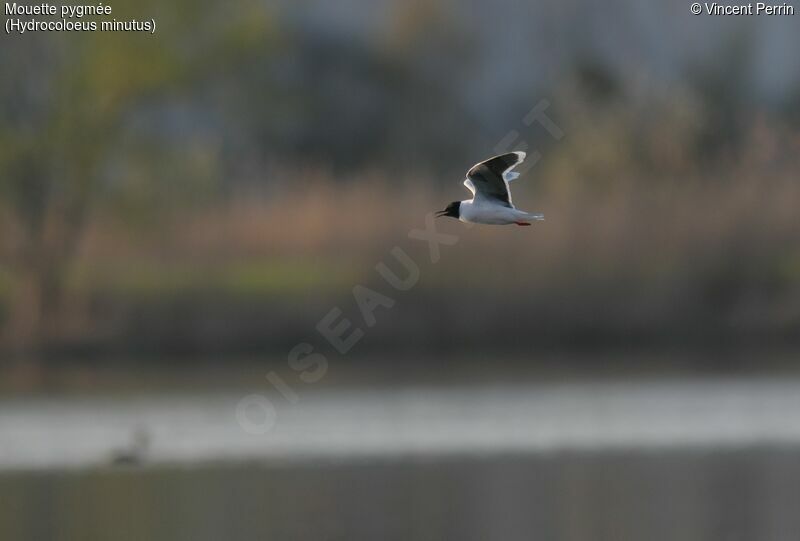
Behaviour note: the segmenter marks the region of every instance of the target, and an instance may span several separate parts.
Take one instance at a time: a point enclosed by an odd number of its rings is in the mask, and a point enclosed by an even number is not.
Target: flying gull
[[[501,225],[515,224],[521,226],[530,226],[531,222],[544,220],[543,214],[525,212],[514,207],[511,198],[509,182],[517,178],[520,174],[511,170],[526,158],[525,152],[517,151],[496,156],[474,165],[468,172],[464,184],[472,193],[474,197],[470,200],[451,202],[444,210],[437,212],[437,217],[453,217],[463,222],[484,224]]]

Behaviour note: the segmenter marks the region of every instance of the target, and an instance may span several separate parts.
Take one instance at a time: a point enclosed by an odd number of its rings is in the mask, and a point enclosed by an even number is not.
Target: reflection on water
[[[800,524],[795,502],[800,501],[800,380],[739,377],[735,379],[687,379],[384,389],[306,390],[293,405],[269,394],[277,409],[277,425],[266,435],[247,434],[236,420],[237,403],[253,391],[123,397],[3,399],[0,404],[0,537],[4,539],[209,539],[596,539],[623,540],[694,539],[796,539]]]
[[[282,461],[337,458],[377,458],[415,456],[467,456],[503,453],[535,453],[562,450],[722,447],[734,449],[753,444],[800,445],[800,379],[741,378],[720,380],[646,380],[477,386],[318,390],[308,387],[293,404],[265,388],[260,391],[276,407],[275,427],[263,434],[251,434],[240,425],[237,406],[255,390],[221,393],[138,395],[124,398],[91,397],[0,400],[0,469],[42,469],[104,465],[119,458],[142,459],[154,464],[262,459]],[[249,414],[257,421],[259,411]]]

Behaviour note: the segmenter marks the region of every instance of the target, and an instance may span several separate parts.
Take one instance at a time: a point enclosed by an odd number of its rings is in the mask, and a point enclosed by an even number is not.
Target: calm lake
[[[797,539],[800,526],[800,379],[793,377],[742,377],[686,377],[535,383],[375,388],[302,388],[287,397],[269,387],[212,392],[3,398],[0,405],[0,539],[165,539],[493,539],[622,540]]]

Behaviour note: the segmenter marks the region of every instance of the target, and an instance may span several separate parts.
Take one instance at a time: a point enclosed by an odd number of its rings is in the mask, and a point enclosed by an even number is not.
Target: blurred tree
[[[66,272],[93,208],[102,200],[104,183],[113,149],[129,144],[121,125],[144,103],[188,88],[199,80],[213,76],[221,66],[261,46],[269,36],[269,18],[264,10],[253,3],[235,12],[239,15],[219,25],[213,7],[183,0],[166,4],[151,2],[118,2],[113,6],[116,19],[155,17],[160,28],[155,35],[125,32],[40,33],[9,40],[0,53],[0,65],[5,73],[0,88],[0,207],[6,222],[15,224],[16,239],[4,238],[14,285],[6,315],[2,338],[22,358],[34,359],[46,340],[61,300]],[[216,23],[206,32],[195,32],[197,27],[211,23]]]

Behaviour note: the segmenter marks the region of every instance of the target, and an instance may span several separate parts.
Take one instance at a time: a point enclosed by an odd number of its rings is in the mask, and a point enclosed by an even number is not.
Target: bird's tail
[[[525,214],[525,218],[532,221],[544,221],[545,219],[544,214],[540,213],[530,213],[526,212]]]

